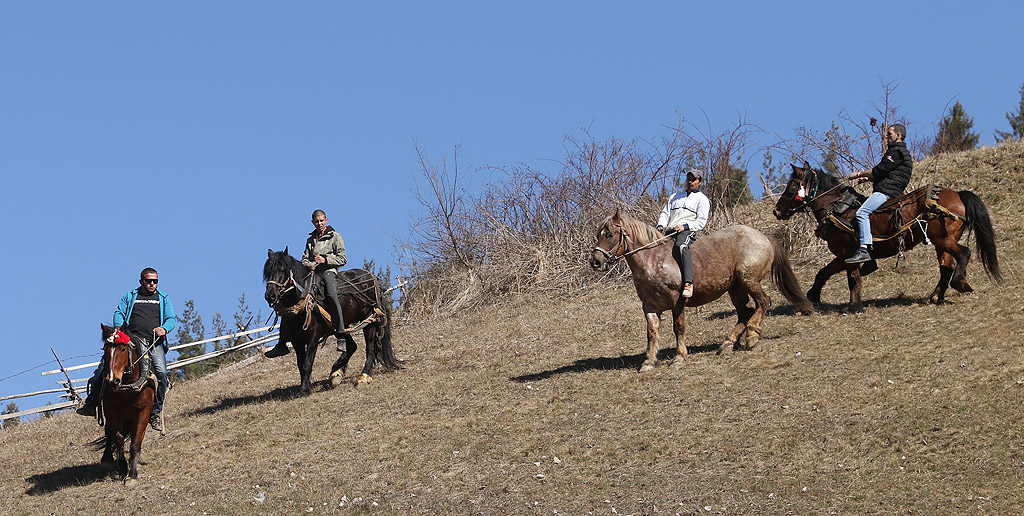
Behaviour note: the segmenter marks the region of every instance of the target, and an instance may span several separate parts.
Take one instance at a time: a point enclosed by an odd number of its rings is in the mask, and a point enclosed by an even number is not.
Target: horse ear
[[[288,254],[288,247],[287,245],[284,249],[283,253],[286,255]]]
[[[275,252],[271,251],[273,250],[268,248],[268,257],[272,257],[274,253]]]
[[[809,164],[805,159],[804,162],[804,169],[807,170],[811,170],[811,166]]]
[[[616,210],[613,216],[613,220],[618,221],[622,220],[621,219],[621,217],[620,208],[616,208]]]

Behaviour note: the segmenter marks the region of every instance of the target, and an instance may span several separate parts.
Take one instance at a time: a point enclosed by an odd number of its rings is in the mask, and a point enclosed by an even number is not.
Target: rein
[[[659,245],[663,242],[673,237],[680,232],[674,231],[646,244],[635,249],[624,252],[621,254],[615,254],[621,248],[628,248],[628,243],[629,239],[621,224],[615,226],[619,229],[619,239],[615,246],[608,250],[595,246],[591,252],[598,251],[605,255],[610,264],[615,263],[618,259],[627,257],[643,250]]]

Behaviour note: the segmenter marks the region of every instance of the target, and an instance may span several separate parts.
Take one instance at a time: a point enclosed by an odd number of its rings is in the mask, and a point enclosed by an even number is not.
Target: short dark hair
[[[904,125],[899,123],[896,123],[891,126],[896,134],[899,135],[901,140],[906,140],[906,129]]]
[[[326,217],[326,213],[322,210],[318,209],[312,213],[311,218],[312,219],[316,219],[317,217],[322,215],[322,216]]]
[[[157,272],[154,268],[150,267],[147,267],[142,270],[140,274],[140,279],[145,279],[146,274],[157,274]]]

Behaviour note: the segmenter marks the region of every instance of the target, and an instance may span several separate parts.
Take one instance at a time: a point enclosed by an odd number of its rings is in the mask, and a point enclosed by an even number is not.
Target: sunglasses
[[[142,282],[157,284],[159,280],[157,279],[151,279],[145,278],[141,280],[144,281]]]

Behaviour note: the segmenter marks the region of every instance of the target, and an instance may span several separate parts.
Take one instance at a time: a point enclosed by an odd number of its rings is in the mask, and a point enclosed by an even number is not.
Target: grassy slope
[[[947,306],[920,304],[938,277],[931,249],[914,249],[896,272],[891,259],[865,281],[866,314],[845,316],[835,311],[808,317],[790,315],[785,306],[768,318],[762,343],[753,351],[719,356],[696,348],[683,369],[664,367],[639,375],[645,328],[637,299],[629,286],[616,286],[575,299],[522,299],[442,320],[407,322],[395,332],[398,355],[413,360],[405,371],[378,376],[365,390],[320,388],[309,398],[293,398],[297,376],[291,356],[177,386],[168,395],[168,436],[148,435],[138,483],[127,488],[108,480],[98,465],[99,454],[83,445],[101,432],[87,419],[68,413],[0,433],[0,504],[19,514],[360,514],[364,513],[517,514],[947,514],[962,510],[983,514],[1024,514],[1024,429],[1024,366],[1022,329],[1020,184],[1024,184],[1024,143],[926,160],[915,167],[915,179],[977,191],[992,210],[1006,285],[996,288],[972,261],[968,276],[977,292],[966,296],[951,292]],[[725,300],[688,312],[690,346],[712,344],[728,331],[734,316]],[[828,284],[823,298],[838,307],[848,298],[843,278]],[[324,348],[317,365],[316,378],[324,378],[335,351]],[[809,285],[815,266],[797,271],[803,285]],[[752,220],[767,221],[765,206]]]

